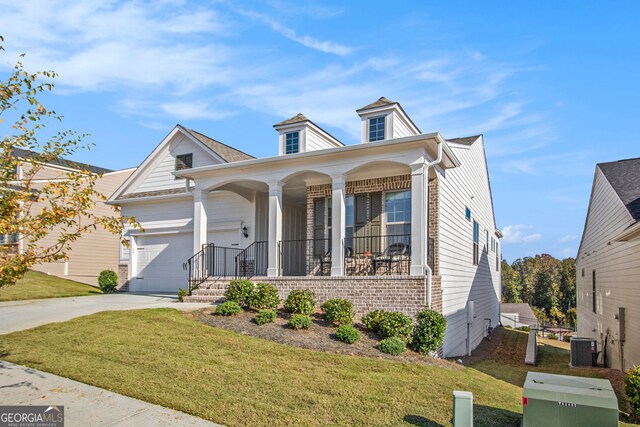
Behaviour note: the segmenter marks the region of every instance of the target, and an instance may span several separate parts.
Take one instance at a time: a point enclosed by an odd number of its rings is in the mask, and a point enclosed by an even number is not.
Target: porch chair
[[[324,275],[324,266],[326,265],[331,266],[331,250],[329,250],[329,251],[319,257],[321,274]],[[346,260],[349,259],[353,258],[353,251],[351,247],[345,247],[345,255],[344,253],[345,261],[345,271],[346,269]],[[330,272],[329,270],[329,274],[330,276]]]
[[[387,269],[387,274],[391,272],[394,264],[398,266],[398,271],[400,272],[401,267],[400,263],[407,260],[410,255],[410,245],[408,244],[399,242],[390,244],[382,253],[373,256],[372,262],[373,264],[373,274],[375,275],[380,264],[386,265]]]

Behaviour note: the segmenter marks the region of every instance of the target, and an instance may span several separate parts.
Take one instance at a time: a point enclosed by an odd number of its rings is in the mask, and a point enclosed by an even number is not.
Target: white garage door
[[[134,292],[177,292],[178,288],[187,288],[188,273],[183,270],[183,263],[193,254],[192,234],[187,234],[146,236],[138,238],[136,254],[137,266],[137,273],[134,282]]]

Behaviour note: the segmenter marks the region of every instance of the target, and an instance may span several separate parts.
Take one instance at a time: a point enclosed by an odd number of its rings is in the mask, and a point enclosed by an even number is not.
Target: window
[[[348,242],[345,246],[352,247],[352,241],[354,234],[355,217],[354,208],[354,195],[346,195],[345,198],[345,241]]]
[[[130,247],[125,246],[124,243],[120,242],[120,261],[128,261],[130,258]],[[130,245],[130,239],[126,239],[129,243]]]
[[[389,192],[385,194],[386,233],[388,235],[409,235],[411,232],[411,191],[402,191],[398,192]]]
[[[593,313],[597,313],[597,308],[596,287],[596,270],[592,270],[592,309]]]
[[[474,219],[473,224],[473,264],[478,266],[479,262],[479,225]]]
[[[380,141],[385,139],[385,117],[381,116],[369,119],[369,141],[371,142]]]
[[[299,132],[291,132],[285,134],[285,154],[293,154],[299,152]]]
[[[194,154],[191,153],[187,154],[177,155],[175,159],[175,170],[177,171],[182,170],[189,169],[193,167],[193,155]]]
[[[498,249],[497,240],[496,243],[496,271],[499,272],[500,270],[500,254]]]
[[[486,244],[485,248],[487,253],[489,252],[489,234],[488,230],[485,230],[486,238]]]
[[[465,210],[465,216],[468,221],[471,221],[471,212],[470,208],[466,207]]]

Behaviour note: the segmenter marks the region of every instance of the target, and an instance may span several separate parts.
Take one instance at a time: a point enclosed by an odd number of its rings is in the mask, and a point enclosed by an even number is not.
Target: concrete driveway
[[[200,309],[212,305],[208,303],[180,303],[175,295],[131,293],[118,293],[114,294],[34,300],[0,302],[0,334],[4,334],[27,329],[54,322],[62,322],[78,317],[103,311],[151,308],[163,308],[167,307],[185,311]]]

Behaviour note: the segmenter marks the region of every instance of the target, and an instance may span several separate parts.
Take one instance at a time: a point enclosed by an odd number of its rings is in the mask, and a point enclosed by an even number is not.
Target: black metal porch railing
[[[399,235],[359,236],[345,238],[344,242],[345,250],[345,257],[344,261],[345,275],[352,276],[381,275],[406,275],[410,274],[411,256],[411,234],[401,234]]]
[[[255,242],[245,249],[219,246],[212,244],[205,244],[200,251],[187,260],[183,265],[184,270],[188,271],[188,288],[189,294],[200,286],[206,279],[221,277],[228,278],[251,277],[257,275],[266,275],[268,251],[267,242]]]
[[[235,277],[248,278],[256,276],[266,276],[268,265],[268,241],[256,241],[236,255],[235,260],[236,270]]]
[[[307,239],[303,240],[283,240],[279,242],[279,269],[282,276],[328,276],[331,272],[331,239]]]

